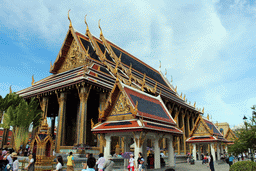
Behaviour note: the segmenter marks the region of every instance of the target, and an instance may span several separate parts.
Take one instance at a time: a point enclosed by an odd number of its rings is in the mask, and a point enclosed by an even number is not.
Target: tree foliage
[[[240,130],[236,131],[236,135],[238,136],[238,139],[234,141],[234,144],[228,147],[229,151],[229,152],[233,152],[234,154],[238,154],[243,152],[248,151],[248,148],[255,150],[256,150],[256,122],[255,117],[252,117],[249,122],[245,122],[245,128],[243,128]],[[254,106],[252,109],[255,110]]]

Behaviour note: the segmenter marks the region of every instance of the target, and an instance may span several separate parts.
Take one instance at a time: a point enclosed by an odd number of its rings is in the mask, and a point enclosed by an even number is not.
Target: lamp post
[[[247,118],[244,114],[243,121],[244,119],[244,124],[246,128],[247,131]]]

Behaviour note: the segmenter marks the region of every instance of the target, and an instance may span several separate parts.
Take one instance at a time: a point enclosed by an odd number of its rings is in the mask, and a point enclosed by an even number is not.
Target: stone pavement
[[[210,168],[206,166],[208,166],[208,164],[206,165],[207,164],[202,164],[202,161],[195,161],[195,165],[191,165],[187,163],[182,163],[176,164],[175,171],[210,171]],[[221,164],[214,163],[215,171],[229,171],[229,165],[225,163]],[[147,171],[165,171],[168,167],[167,168],[157,169],[147,169]],[[123,170],[120,169],[116,170],[115,169],[112,171],[127,171],[127,169]]]

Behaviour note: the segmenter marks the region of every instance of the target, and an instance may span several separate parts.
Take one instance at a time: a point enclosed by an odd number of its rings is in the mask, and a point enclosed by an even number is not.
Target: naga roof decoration
[[[177,92],[177,88],[174,88],[162,74],[161,72],[156,70],[109,41],[104,37],[99,22],[100,36],[100,40],[91,34],[88,24],[85,17],[86,30],[86,34],[84,35],[76,31],[73,27],[68,14],[68,18],[70,22],[69,28],[60,51],[57,56],[55,62],[50,64],[50,71],[53,75],[50,76],[37,82],[33,82],[32,86],[18,92],[18,94],[24,97],[28,97],[50,92],[60,88],[66,87],[81,82],[91,83],[104,88],[111,90],[114,84],[116,77],[125,84],[133,87],[150,94],[157,96],[161,93],[161,97],[172,100],[174,102],[198,113],[202,114],[202,112],[198,110],[184,98],[180,98]]]
[[[156,97],[148,94],[140,90],[131,87],[123,84],[118,78],[109,96],[103,109],[101,111],[99,108],[99,123],[95,125],[91,130],[96,133],[101,133],[121,131],[132,131],[153,130],[161,132],[170,133],[179,135],[183,134],[180,129],[176,128],[176,124],[172,117],[163,103],[160,96]]]
[[[185,141],[188,143],[206,142],[222,142],[226,143],[227,141],[212,122],[210,120],[203,118],[200,114],[195,124],[195,125],[190,134],[190,137]]]

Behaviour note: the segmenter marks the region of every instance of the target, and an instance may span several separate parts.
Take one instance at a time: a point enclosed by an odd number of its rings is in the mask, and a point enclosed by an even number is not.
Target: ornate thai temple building
[[[167,143],[173,140],[174,151],[179,154],[185,154],[193,149],[186,141],[190,134],[196,122],[205,111],[196,108],[195,104],[188,103],[186,97],[178,94],[176,88],[166,78],[161,72],[151,67],[105,38],[99,24],[100,34],[99,38],[92,35],[85,19],[85,23],[87,27],[85,35],[74,30],[70,19],[70,24],[65,39],[54,63],[50,65],[50,76],[36,82],[32,76],[32,86],[18,92],[19,95],[25,98],[37,97],[44,115],[51,118],[52,134],[54,131],[54,126],[57,122],[57,135],[55,139],[55,144],[56,152],[63,152],[68,149],[72,149],[76,145],[81,144],[85,144],[96,150],[103,151],[104,146],[109,148],[106,154],[118,143],[124,151],[126,144],[122,143],[125,137],[130,136],[135,137],[135,141],[143,137],[147,139],[147,146],[153,146],[155,141],[152,137],[158,133],[163,136],[158,137],[160,149],[167,149]],[[143,147],[137,144],[135,151]]]
[[[213,160],[220,160],[220,153],[224,154],[224,147],[226,152],[227,152],[227,145],[228,141],[225,139],[223,135],[214,124],[213,122],[209,120],[209,114],[206,119],[200,115],[197,120],[195,124],[195,126],[191,132],[190,137],[185,141],[193,145],[193,152],[194,156],[197,152],[198,157],[194,157],[195,160],[199,159],[200,160],[202,152],[204,155],[208,154],[212,154],[213,156]]]

